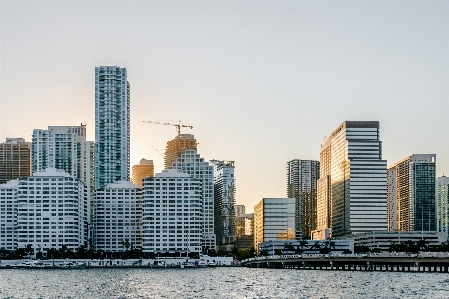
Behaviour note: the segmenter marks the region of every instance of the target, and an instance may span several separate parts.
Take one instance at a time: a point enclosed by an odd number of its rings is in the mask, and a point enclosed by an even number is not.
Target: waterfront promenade
[[[449,253],[435,252],[425,252],[420,254],[389,253],[373,254],[328,255],[319,254],[301,255],[279,255],[254,258],[242,261],[240,265],[252,268],[298,269],[301,270],[329,270],[352,271],[386,271],[409,272],[440,272],[449,273]]]

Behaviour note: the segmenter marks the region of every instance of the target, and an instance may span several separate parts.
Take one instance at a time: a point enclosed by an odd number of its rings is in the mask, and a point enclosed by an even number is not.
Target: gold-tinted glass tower
[[[18,179],[18,178],[31,175],[31,142],[25,142],[25,140],[21,138],[7,138],[5,143],[0,143],[0,184],[3,184],[10,180]]]
[[[166,169],[170,168],[174,161],[183,154],[187,150],[189,149],[197,151],[197,144],[196,140],[193,135],[189,134],[178,134],[174,139],[168,142],[166,148],[165,153],[164,164],[164,168]]]
[[[154,177],[154,165],[152,160],[142,159],[141,158],[140,163],[140,164],[132,166],[132,182],[137,185],[141,188],[142,188],[142,179],[150,177]]]

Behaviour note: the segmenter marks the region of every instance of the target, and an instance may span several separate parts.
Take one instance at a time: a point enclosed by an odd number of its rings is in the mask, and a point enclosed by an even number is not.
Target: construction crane
[[[185,125],[181,125],[181,119],[178,124],[176,124],[165,122],[146,121],[144,121],[142,122],[148,123],[164,125],[169,125],[177,127],[177,131],[179,135],[180,133],[180,128],[183,127],[193,129],[193,126]]]
[[[163,159],[164,157],[163,156],[158,149],[156,149],[153,145],[152,147]]]

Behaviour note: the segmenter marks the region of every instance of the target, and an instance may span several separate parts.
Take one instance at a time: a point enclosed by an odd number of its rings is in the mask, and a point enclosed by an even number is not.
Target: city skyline
[[[30,142],[33,129],[44,129],[50,126],[74,126],[87,123],[87,140],[95,140],[93,68],[102,65],[115,65],[126,68],[131,87],[131,167],[143,158],[154,160],[156,174],[163,170],[163,160],[153,148],[162,152],[167,142],[176,136],[175,128],[144,124],[144,120],[181,120],[194,129],[183,129],[181,133],[194,135],[199,142],[198,153],[207,160],[220,159],[235,161],[236,185],[236,204],[246,204],[249,213],[262,198],[285,197],[285,163],[294,159],[319,160],[320,145],[329,132],[345,120],[365,120],[380,121],[383,158],[390,164],[412,153],[438,155],[436,177],[449,171],[449,159],[445,111],[447,107],[449,58],[444,36],[449,36],[447,15],[449,10],[448,3],[361,3],[353,6],[343,3],[334,3],[327,6],[311,3],[216,3],[200,5],[196,3],[112,3],[107,7],[94,3],[2,3],[0,140],[17,137]],[[117,19],[117,24],[107,25],[97,21],[98,12],[104,9]],[[122,44],[109,39],[116,34],[123,34]],[[335,9],[343,18],[339,19],[332,13]],[[80,11],[74,18],[73,9]],[[58,26],[60,20],[66,26]]]

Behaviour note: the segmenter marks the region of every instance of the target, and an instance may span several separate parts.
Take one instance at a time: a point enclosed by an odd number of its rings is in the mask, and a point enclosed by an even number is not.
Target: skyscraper
[[[436,179],[436,193],[437,213],[437,217],[438,231],[443,232],[449,232],[449,177],[443,176]]]
[[[388,167],[388,230],[393,231],[437,231],[436,217],[435,188],[436,155],[432,154],[413,154],[399,161]]]
[[[174,161],[170,168],[173,169],[177,169],[188,174],[193,178],[200,179],[202,184],[202,211],[203,223],[202,227],[203,231],[202,245],[203,249],[211,249],[215,250],[216,246],[216,237],[214,227],[214,167],[212,166],[197,154],[195,150],[188,149]]]
[[[153,177],[154,175],[154,167],[153,160],[141,159],[139,164],[132,167],[132,182],[141,188],[142,188],[142,181],[144,178]]]
[[[319,210],[317,211],[320,227],[326,220],[329,215],[332,236],[337,237],[361,232],[376,231],[385,231],[387,227],[387,186],[386,161],[382,159],[382,145],[380,138],[378,121],[344,121],[323,143],[320,155],[322,171],[318,188],[319,192],[318,199]],[[329,209],[329,205],[331,209],[330,213],[322,210]],[[329,197],[331,202],[326,202]]]
[[[100,189],[111,183],[121,180],[125,181],[129,181],[130,143],[130,86],[127,80],[127,73],[126,68],[121,68],[117,66],[101,66],[95,68],[95,129],[96,157],[95,162],[96,172],[96,188]]]
[[[317,216],[317,181],[319,177],[320,169],[319,161],[303,160],[297,159],[287,162],[287,198],[296,198],[295,227],[296,239],[309,238],[311,237],[311,231],[316,230]]]
[[[3,184],[11,180],[14,180],[24,176],[28,176],[31,175],[31,143],[26,141],[22,138],[7,138],[5,143],[0,143],[0,184]]]
[[[214,219],[215,217],[214,226],[218,245],[231,244],[234,240],[235,235],[234,231],[235,225],[235,190],[234,161],[228,161],[210,160],[211,164],[214,168]]]
[[[320,174],[319,179],[317,182],[317,215],[316,230],[321,231],[325,229],[331,229],[332,225],[331,216],[331,205],[332,201],[331,197],[330,162],[331,158],[330,143],[331,138],[329,137],[321,144],[320,155]]]
[[[185,151],[189,149],[197,151],[197,144],[196,140],[193,135],[189,134],[178,134],[174,139],[168,142],[166,147],[164,161],[164,165],[165,169],[169,169],[175,160],[181,156]]]

